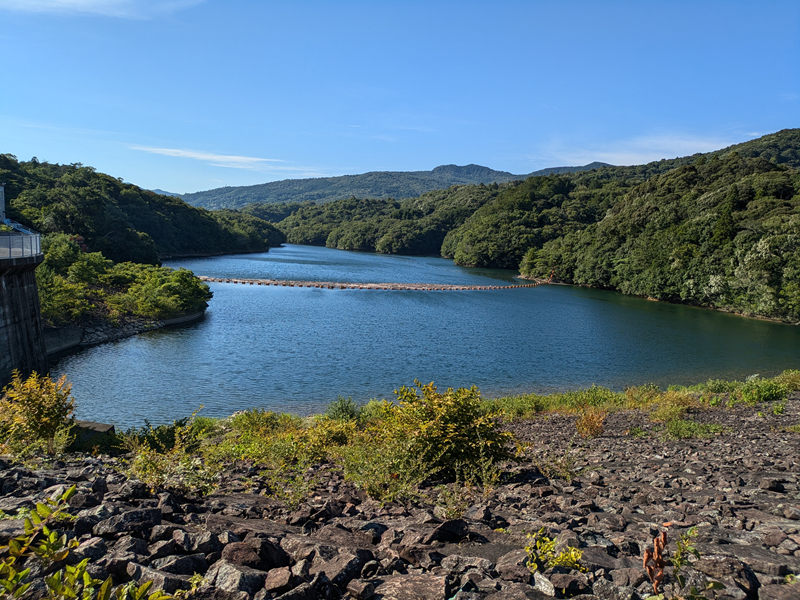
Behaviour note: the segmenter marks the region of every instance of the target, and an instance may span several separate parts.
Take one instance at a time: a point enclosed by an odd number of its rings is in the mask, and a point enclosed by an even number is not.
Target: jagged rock
[[[532,582],[532,588],[537,592],[549,597],[554,597],[556,594],[556,590],[554,585],[550,580],[550,579],[540,572],[537,571],[533,573]]]
[[[231,563],[224,559],[218,561],[211,567],[206,575],[206,579],[209,584],[227,592],[245,592],[252,595],[263,588],[268,574],[263,571],[244,566]]]
[[[359,576],[362,568],[368,561],[374,558],[368,551],[358,551],[354,554],[347,551],[344,551],[330,561],[315,563],[308,572],[312,575],[319,573],[324,573],[331,583],[340,589],[344,589],[351,580]]]
[[[456,554],[445,557],[441,562],[441,566],[449,572],[458,574],[463,573],[470,569],[476,569],[487,573],[492,570],[494,566],[490,560],[478,557],[464,556]]]
[[[108,551],[107,545],[104,539],[99,537],[92,537],[82,543],[70,553],[68,557],[70,564],[76,564],[87,557],[92,561],[97,561],[104,557]]]
[[[147,552],[152,560],[169,556],[181,553],[185,551],[183,547],[177,543],[174,539],[170,538],[171,539],[162,540],[155,542],[147,547]]]
[[[173,539],[187,552],[208,554],[209,553],[222,550],[222,546],[216,534],[209,531],[205,531],[197,533],[193,533],[178,529],[173,534]]]
[[[154,582],[149,592],[154,592],[160,590],[168,594],[173,594],[179,590],[188,590],[191,586],[187,579],[174,575],[153,569],[134,563],[129,563],[126,569],[127,573],[132,579],[140,584],[149,581]]]
[[[594,582],[592,589],[595,596],[601,600],[638,600],[639,597],[634,588],[636,586],[618,585],[605,579],[601,578]]]
[[[531,577],[531,573],[527,566],[528,556],[524,549],[519,549],[508,553],[499,558],[495,568],[501,578],[511,581],[525,582],[529,581]]]
[[[580,572],[574,571],[565,573],[555,572],[547,575],[547,578],[555,589],[562,591],[567,595],[572,596],[583,593],[589,590],[589,584],[586,576]]]
[[[248,537],[242,542],[234,542],[226,545],[222,551],[222,559],[238,565],[246,566],[265,571],[280,567],[288,566],[290,561],[289,556],[282,548],[263,538],[257,537]]]
[[[758,593],[758,600],[797,600],[800,596],[800,590],[797,589],[800,584],[781,585],[766,585],[759,588]]]
[[[141,555],[148,555],[149,551],[147,543],[143,540],[139,538],[135,538],[131,536],[124,536],[115,543],[113,547],[113,552],[121,554],[130,553]]]
[[[427,569],[433,565],[440,563],[444,556],[430,546],[418,545],[402,547],[399,557],[415,566]]]
[[[347,590],[350,595],[357,600],[368,600],[374,596],[375,588],[375,584],[371,582],[359,580],[353,580],[347,585]]]
[[[325,597],[325,593],[329,590],[329,582],[323,573],[316,575],[312,581],[307,583],[302,584],[291,590],[277,597],[276,600],[318,600]]]
[[[151,567],[168,573],[191,576],[195,573],[204,574],[208,569],[208,564],[203,554],[195,554],[186,556],[169,556],[157,559],[151,561]]]
[[[409,575],[390,576],[384,579],[382,583],[375,588],[375,596],[383,600],[447,600],[449,596],[449,587],[446,577],[430,575]]]
[[[269,592],[273,594],[281,594],[289,590],[293,587],[294,577],[290,568],[288,567],[281,567],[269,570],[265,583],[264,588]]]
[[[124,532],[139,532],[148,530],[161,523],[161,513],[159,509],[144,509],[128,511],[101,521],[93,528],[94,535],[99,536],[106,536]]]

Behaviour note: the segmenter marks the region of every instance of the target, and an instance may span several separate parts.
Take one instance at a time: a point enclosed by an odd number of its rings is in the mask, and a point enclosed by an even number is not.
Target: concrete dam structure
[[[6,218],[3,188],[0,184],[0,245],[0,389],[10,381],[13,369],[18,369],[26,376],[34,371],[45,375],[49,370],[45,348],[38,293],[34,270],[45,259],[40,246],[40,235]]]

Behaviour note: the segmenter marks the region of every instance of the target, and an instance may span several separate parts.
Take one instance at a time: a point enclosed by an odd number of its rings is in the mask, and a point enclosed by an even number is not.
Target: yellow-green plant
[[[123,435],[122,444],[130,453],[128,472],[134,477],[154,488],[162,487],[184,493],[189,491],[204,494],[209,493],[216,487],[220,465],[205,460],[200,456],[196,455],[197,441],[193,431],[193,421],[197,411],[188,419],[176,422],[168,430],[171,434],[173,440],[162,440],[162,436],[134,435]]]
[[[698,406],[698,400],[691,394],[673,390],[669,390],[659,396],[656,400],[657,407],[650,414],[650,420],[660,422],[668,422],[682,417],[692,408]]]
[[[4,437],[2,441],[9,449],[18,451],[43,441],[48,453],[53,454],[56,450],[55,441],[60,430],[70,427],[74,422],[73,414],[75,406],[71,391],[71,386],[63,375],[58,381],[54,381],[48,376],[41,376],[35,371],[25,380],[18,370],[13,370],[11,383],[4,388],[3,395],[0,399],[0,429]]]
[[[588,408],[583,411],[576,423],[576,428],[579,435],[583,438],[593,438],[603,434],[604,428],[604,421],[608,413],[607,411],[593,408]]]
[[[380,435],[389,439],[399,437],[410,441],[413,451],[423,463],[444,471],[467,468],[479,459],[488,459],[494,463],[512,458],[513,454],[509,446],[513,439],[512,433],[500,430],[498,422],[499,413],[484,413],[479,392],[475,385],[471,388],[448,389],[443,393],[439,393],[433,383],[425,384],[415,381],[416,389],[404,386],[395,392],[398,402],[394,405],[387,404],[384,418],[377,427]]]
[[[576,548],[568,547],[560,552],[555,552],[556,541],[545,535],[545,529],[541,528],[536,534],[527,533],[528,544],[524,547],[527,555],[526,565],[531,572],[541,571],[558,566],[585,572],[587,568],[580,564],[583,552]]]

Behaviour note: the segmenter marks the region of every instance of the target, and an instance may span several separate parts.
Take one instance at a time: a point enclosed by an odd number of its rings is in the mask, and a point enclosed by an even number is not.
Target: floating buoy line
[[[415,283],[351,283],[264,279],[219,278],[199,276],[200,280],[208,282],[252,285],[330,289],[388,290],[441,291],[505,290],[510,289],[531,288],[543,284],[549,283],[549,280],[536,280],[529,284],[524,284],[504,286],[473,286]]]

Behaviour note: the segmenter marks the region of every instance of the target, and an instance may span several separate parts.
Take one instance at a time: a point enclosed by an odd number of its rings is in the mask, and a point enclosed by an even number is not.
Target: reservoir
[[[201,415],[220,417],[251,407],[305,414],[320,412],[340,394],[361,402],[374,398],[393,398],[393,390],[416,380],[433,381],[441,388],[477,386],[485,397],[582,388],[595,384],[616,389],[647,383],[691,385],[711,378],[742,379],[754,373],[769,377],[789,368],[800,368],[800,328],[702,309],[647,301],[612,292],[557,285],[505,290],[465,291],[394,291],[273,287],[210,283],[214,296],[204,319],[186,326],[155,331],[84,350],[57,360],[51,365],[54,376],[66,375],[72,383],[78,418],[116,424],[123,429],[143,422],[162,423],[186,416],[204,404]],[[368,283],[422,283],[476,286],[502,286],[523,283],[510,271],[456,267],[449,259],[356,253],[318,247],[286,245],[266,253],[167,261],[166,266],[186,268],[209,277]]]

